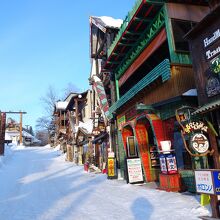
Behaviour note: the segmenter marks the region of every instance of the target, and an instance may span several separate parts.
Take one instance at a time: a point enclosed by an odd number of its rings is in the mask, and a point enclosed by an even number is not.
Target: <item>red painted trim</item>
[[[144,4],[145,0],[143,0],[136,12],[133,16],[131,20],[125,30],[117,43],[112,51],[111,55],[109,56],[106,62],[107,65],[107,63],[110,59],[112,56],[112,54],[115,50],[118,45],[118,44],[123,36],[127,33],[126,32],[132,23],[134,19],[134,18],[140,10]],[[105,69],[105,65],[103,68]]]
[[[147,17],[153,8],[154,7],[152,4],[145,14],[144,17]],[[136,28],[135,27],[135,31],[137,31],[143,22],[144,21],[140,21]]]
[[[155,37],[148,47],[146,47],[143,51],[135,60],[129,67],[123,75],[119,80],[119,87],[123,85],[134,73],[153,53],[154,52],[156,51],[167,38],[165,28],[163,28],[159,34]]]

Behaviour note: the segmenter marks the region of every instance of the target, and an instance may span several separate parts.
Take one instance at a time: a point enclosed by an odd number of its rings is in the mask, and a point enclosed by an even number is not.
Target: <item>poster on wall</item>
[[[140,158],[130,158],[132,159],[127,159],[127,166],[128,178],[128,182],[133,184],[136,183],[142,183],[144,182],[143,177],[142,167]]]

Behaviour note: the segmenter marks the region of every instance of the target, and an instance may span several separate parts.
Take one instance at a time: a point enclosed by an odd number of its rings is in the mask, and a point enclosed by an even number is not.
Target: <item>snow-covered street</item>
[[[65,161],[64,156],[57,151],[48,147],[31,147],[20,149],[14,149],[12,154],[8,156],[0,166],[0,220],[62,220],[99,220],[106,219],[113,220],[118,219],[122,220],[137,219],[172,219],[176,220],[181,219],[198,219],[198,216],[206,215],[210,214],[206,208],[201,207],[197,197],[190,194],[170,193],[150,188],[146,186],[136,186],[128,184],[124,181],[116,180],[108,180],[105,174],[86,173],[81,166],[77,166],[72,163]]]

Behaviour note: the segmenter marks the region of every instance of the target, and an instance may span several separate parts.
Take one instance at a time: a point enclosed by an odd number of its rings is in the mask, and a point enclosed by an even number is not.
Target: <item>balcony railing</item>
[[[116,102],[111,106],[109,110],[110,114],[109,113],[109,118],[113,118],[112,113],[114,112],[121,107],[127,102],[130,100],[142,90],[151,83],[160,77],[162,78],[162,82],[164,82],[168,80],[171,76],[170,65],[170,61],[167,59],[166,59],[163,61],[152,70],[133,87],[126,93]]]
[[[128,14],[124,20],[115,38],[107,52],[108,56],[110,56],[110,55],[114,49],[116,45],[121,37],[123,33],[126,29],[129,23],[133,17],[137,10],[141,4],[143,0],[137,0],[134,6],[130,12]]]

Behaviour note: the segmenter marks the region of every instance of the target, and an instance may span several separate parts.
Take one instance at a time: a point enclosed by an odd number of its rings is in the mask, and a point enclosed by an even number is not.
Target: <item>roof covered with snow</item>
[[[116,29],[120,28],[120,27],[123,22],[123,20],[121,19],[115,19],[111,17],[105,16],[101,16],[99,17],[95,16],[91,16],[90,19],[90,23],[94,24],[95,25],[104,32],[106,32],[106,28],[118,28]]]
[[[59,110],[65,110],[68,104],[68,102],[64,101],[66,102],[62,101],[58,101],[60,102],[56,102],[56,109]]]

